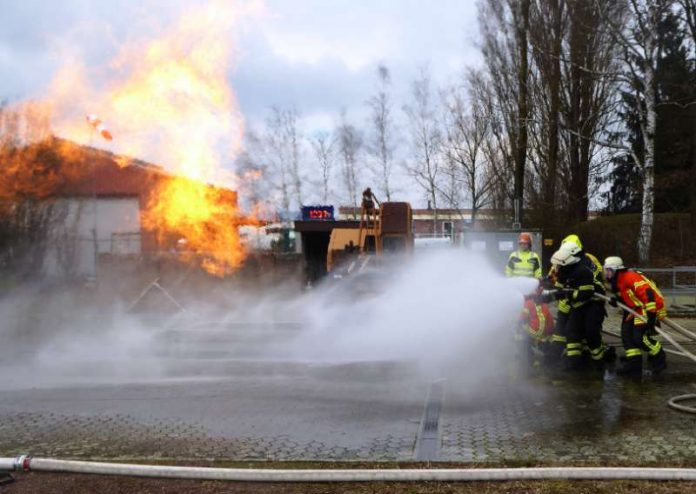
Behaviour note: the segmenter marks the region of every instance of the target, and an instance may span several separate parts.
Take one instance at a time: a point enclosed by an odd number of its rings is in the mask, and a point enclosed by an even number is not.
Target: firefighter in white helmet
[[[642,375],[642,359],[643,351],[648,352],[648,361],[652,372],[656,374],[666,369],[666,356],[660,342],[654,338],[655,328],[667,315],[663,296],[654,282],[637,271],[625,268],[623,261],[619,256],[606,257],[603,268],[605,277],[611,284],[612,291],[621,302],[645,318],[646,320],[636,317],[628,311],[624,311],[621,327],[621,337],[625,352],[622,366],[617,372],[623,375],[638,377]]]
[[[604,281],[602,265],[595,256],[585,251],[578,235],[570,234],[563,239],[561,246],[571,255],[579,258],[581,262],[591,270],[593,274],[594,292],[605,295]],[[572,307],[567,299],[560,299],[558,305],[558,309],[555,328],[551,340],[554,349],[550,350],[548,354],[550,359],[558,360],[557,356],[561,355],[567,344],[566,331]],[[613,362],[616,358],[616,348],[603,344],[599,346],[593,346],[588,342],[583,342],[587,344],[583,349],[589,352],[591,360],[598,362]],[[593,300],[593,305],[589,307],[591,314],[589,320],[593,327],[588,331],[593,335],[598,334],[601,342],[601,328],[606,314],[603,301]],[[564,285],[557,280],[556,268],[553,264],[548,277],[561,289]]]
[[[568,307],[568,318],[564,330],[566,340],[565,349],[565,365],[567,370],[580,370],[583,365],[583,340],[586,341],[594,367],[598,369],[603,368],[605,348],[601,336],[601,327],[605,312],[603,304],[593,299],[594,294],[597,289],[594,283],[594,274],[592,269],[583,259],[575,244],[565,242],[553,255],[551,260],[556,272],[556,289],[553,293],[554,297]]]

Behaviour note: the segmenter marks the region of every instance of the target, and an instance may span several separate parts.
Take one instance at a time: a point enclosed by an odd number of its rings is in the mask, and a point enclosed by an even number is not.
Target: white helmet
[[[606,280],[611,280],[615,272],[625,268],[622,258],[615,256],[611,256],[606,258],[604,262],[603,269],[605,276]]]
[[[561,245],[561,246],[552,256],[551,260],[552,264],[559,266],[566,266],[574,264],[580,261],[580,257],[574,255],[579,252],[576,245],[568,242]]]
[[[616,270],[625,269],[625,267],[622,258],[615,256],[611,256],[606,258],[603,265],[604,269],[609,269]]]
[[[568,250],[573,256],[578,256],[578,255],[582,250],[582,248],[576,243],[572,241],[567,241],[561,244],[561,246],[562,250],[564,248]]]

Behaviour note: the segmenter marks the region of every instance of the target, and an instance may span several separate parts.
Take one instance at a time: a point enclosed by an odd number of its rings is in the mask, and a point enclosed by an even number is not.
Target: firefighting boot
[[[663,349],[659,349],[661,350],[654,356],[650,355],[648,357],[648,361],[650,369],[653,375],[657,375],[667,368],[666,359],[666,355]]]
[[[616,348],[612,346],[605,345],[604,351],[603,360],[606,363],[614,363],[616,360],[617,356],[616,352]]]
[[[545,344],[544,348],[544,352],[543,365],[548,368],[556,368],[561,367],[565,350],[565,342],[556,342],[552,341]]]
[[[570,356],[566,355],[564,361],[564,369],[569,372],[576,372],[581,371],[585,366],[584,358],[580,355],[574,356]]]
[[[632,378],[640,378],[642,375],[642,356],[640,355],[625,358],[621,366],[617,371],[617,375]]]

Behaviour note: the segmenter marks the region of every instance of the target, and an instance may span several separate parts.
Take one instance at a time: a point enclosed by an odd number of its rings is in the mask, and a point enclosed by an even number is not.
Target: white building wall
[[[69,198],[61,200],[58,206],[63,209],[64,215],[61,223],[55,226],[52,241],[47,255],[46,268],[49,273],[59,274],[68,271],[81,276],[97,276],[97,254],[128,255],[139,255],[141,251],[141,233],[139,200],[136,196],[125,198]]]

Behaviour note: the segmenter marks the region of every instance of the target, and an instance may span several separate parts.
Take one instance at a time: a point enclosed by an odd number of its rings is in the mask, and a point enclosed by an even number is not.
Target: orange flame
[[[240,219],[236,196],[229,188],[237,188],[236,177],[224,167],[240,149],[243,130],[243,121],[227,79],[231,68],[234,29],[241,19],[257,10],[259,5],[253,2],[240,5],[228,0],[210,1],[202,7],[188,9],[174,25],[153,39],[127,45],[109,65],[96,71],[75,62],[67,64],[58,74],[51,86],[49,94],[57,134],[79,142],[91,142],[90,127],[84,124],[84,115],[96,113],[107,121],[116,139],[108,145],[121,155],[134,156],[160,164],[173,174],[169,180],[162,181],[156,193],[152,195],[141,218],[143,227],[157,233],[159,238],[185,238],[188,256],[198,258],[205,270],[220,276],[241,265],[245,255],[236,227]],[[119,166],[128,166],[128,158],[115,158]],[[95,82],[97,72],[101,81],[109,73],[108,84]]]

